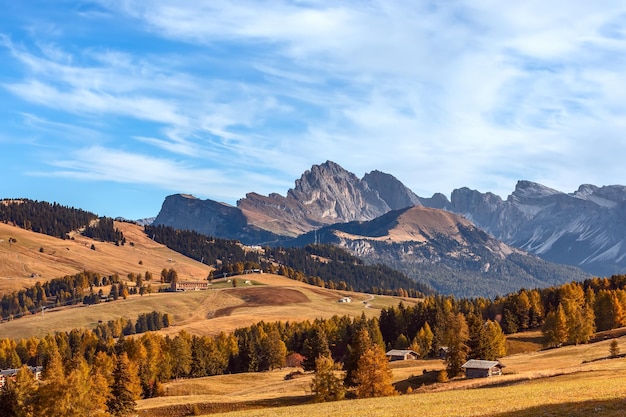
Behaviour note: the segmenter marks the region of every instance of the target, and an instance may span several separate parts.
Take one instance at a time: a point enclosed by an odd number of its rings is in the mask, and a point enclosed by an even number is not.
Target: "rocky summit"
[[[366,174],[362,180],[330,160],[320,165],[315,165],[295,181],[295,187],[284,196],[275,193],[265,196],[255,193],[248,193],[245,198],[239,200],[236,207],[210,200],[201,200],[188,196],[179,195],[167,197],[154,223],[197,231],[226,238],[238,239],[245,243],[255,244],[276,242],[287,237],[294,237],[329,224],[372,220],[392,210],[421,204],[417,196],[392,175],[376,171]]]
[[[453,190],[450,201],[438,202],[436,206],[464,215],[476,225],[508,244],[537,255],[548,261],[577,266],[590,273],[600,276],[626,272],[626,187],[619,185],[598,187],[593,185],[581,185],[576,192],[567,194],[530,181],[519,181],[513,193],[505,200],[489,192],[483,193],[465,188]],[[420,199],[426,205],[430,205],[430,200]]]

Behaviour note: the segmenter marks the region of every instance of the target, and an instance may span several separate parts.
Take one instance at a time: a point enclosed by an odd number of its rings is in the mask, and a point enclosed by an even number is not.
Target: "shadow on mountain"
[[[572,402],[557,404],[552,404],[530,407],[530,408],[489,415],[492,417],[528,417],[532,416],[553,417],[559,417],[563,416],[574,417],[585,417],[590,416],[613,417],[624,416],[626,412],[626,390],[624,396],[625,397],[606,400],[598,400],[578,402]]]

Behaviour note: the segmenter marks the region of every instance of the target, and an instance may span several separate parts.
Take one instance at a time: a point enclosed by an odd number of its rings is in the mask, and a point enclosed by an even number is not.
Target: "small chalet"
[[[502,375],[502,369],[506,366],[498,361],[478,360],[473,359],[466,362],[461,368],[465,369],[467,379],[468,378],[477,378],[488,377],[496,375]]]
[[[445,346],[441,346],[437,352],[437,354],[439,358],[444,360],[447,358],[449,351],[449,347]]]
[[[346,296],[347,297],[343,297],[339,299],[338,298],[338,302],[343,303],[351,303],[352,301],[352,299],[351,298]]]
[[[205,280],[206,281],[172,281],[170,290],[179,292],[182,291],[192,291],[205,290],[209,288],[209,282]]]
[[[419,358],[419,353],[408,349],[404,350],[398,349],[392,349],[386,353],[386,355],[390,361],[411,360],[415,360]]]

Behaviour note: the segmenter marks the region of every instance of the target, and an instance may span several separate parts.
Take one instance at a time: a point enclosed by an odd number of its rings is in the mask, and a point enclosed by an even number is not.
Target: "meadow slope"
[[[33,286],[38,281],[42,282],[67,275],[72,275],[85,270],[96,272],[105,275],[117,274],[123,278],[129,273],[144,273],[149,270],[155,278],[159,278],[162,268],[174,268],[182,279],[205,279],[212,268],[178,253],[150,239],[143,231],[143,227],[131,223],[115,222],[115,226],[122,231],[127,240],[127,245],[117,246],[111,243],[99,242],[74,233],[73,240],[64,240],[42,234],[29,231],[0,222],[0,296],[14,291]],[[9,243],[9,238],[15,239],[16,243]],[[95,250],[90,249],[93,243]]]
[[[159,332],[172,335],[183,329],[195,335],[215,335],[222,331],[227,332],[262,321],[301,321],[343,315],[355,316],[364,314],[368,317],[378,317],[382,308],[403,302],[408,305],[419,300],[324,289],[273,274],[251,274],[236,278],[239,286],[235,288],[224,280],[216,280],[210,290],[172,293],[168,292],[148,294],[143,296],[136,295],[115,301],[88,306],[73,306],[50,310],[43,314],[35,314],[11,321],[0,323],[0,337],[17,338],[40,336],[57,331],[68,331],[74,328],[93,328],[101,321],[105,322],[121,317],[135,320],[139,314],[157,311],[170,314],[172,326]],[[338,299],[345,296],[352,297],[353,303],[339,303]],[[243,284],[248,279],[251,285]]]

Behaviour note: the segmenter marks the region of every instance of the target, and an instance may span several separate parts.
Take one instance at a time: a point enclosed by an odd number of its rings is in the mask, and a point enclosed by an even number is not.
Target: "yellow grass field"
[[[101,321],[105,322],[121,317],[135,320],[139,314],[157,311],[170,314],[172,326],[160,332],[166,334],[176,334],[182,329],[197,335],[215,335],[222,331],[229,332],[237,328],[251,325],[259,321],[300,321],[331,317],[335,315],[347,315],[356,316],[364,313],[368,317],[378,317],[383,307],[397,305],[402,299],[406,305],[419,301],[415,300],[323,289],[273,274],[255,274],[245,276],[254,285],[243,285],[244,278],[237,278],[240,287],[232,288],[230,284],[215,282],[215,289],[172,293],[155,293],[143,296],[135,295],[125,299],[96,305],[68,307],[29,316],[0,324],[0,338],[23,338],[33,336],[43,336],[54,331],[68,331],[74,328],[93,328]],[[338,299],[347,295],[353,298],[353,303],[337,303]]]
[[[517,354],[501,359],[506,366],[504,376],[473,380],[457,379],[416,389],[414,393],[379,399],[351,400],[320,404],[307,404],[311,375],[285,382],[284,377],[290,370],[275,371],[258,374],[227,375],[200,379],[175,381],[166,385],[167,397],[143,400],[138,403],[139,415],[151,417],[193,415],[267,417],[305,415],[309,417],[348,416],[388,417],[421,416],[494,416],[498,417],[563,416],[596,416],[615,417],[625,415],[626,405],[626,358],[597,360],[608,356],[609,340],[589,345],[571,346],[528,354]],[[443,363],[438,360],[418,361],[412,366],[393,364],[394,381],[399,381],[422,373],[423,369],[442,369]],[[619,339],[621,351],[626,351],[626,336]]]
[[[115,226],[122,231],[127,240],[127,245],[117,246],[111,243],[100,242],[75,234],[73,240],[64,240],[32,232],[0,222],[0,296],[21,289],[34,286],[37,281],[44,282],[51,279],[73,274],[86,270],[97,272],[103,275],[112,275],[116,273],[125,278],[128,273],[144,273],[149,270],[155,278],[159,278],[162,268],[174,268],[181,279],[205,279],[212,268],[188,258],[153,241],[145,235],[141,226],[122,222],[115,222]],[[14,238],[17,242],[9,245],[9,237]],[[89,249],[94,243],[96,250]]]

